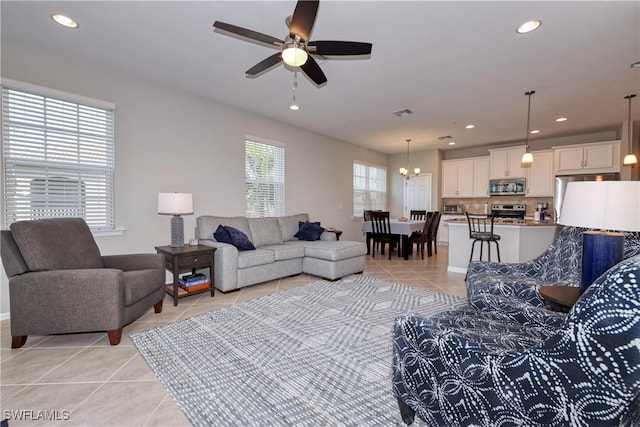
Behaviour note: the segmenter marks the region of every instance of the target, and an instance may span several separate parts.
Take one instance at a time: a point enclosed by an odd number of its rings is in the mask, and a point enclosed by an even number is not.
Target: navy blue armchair
[[[580,286],[582,262],[582,235],[586,228],[564,227],[549,247],[539,256],[532,260],[522,263],[496,263],[477,261],[469,263],[467,281],[467,291],[470,301],[474,300],[477,295],[482,294],[498,295],[516,299],[535,306],[543,306],[544,302],[539,292],[539,288],[544,285]],[[640,233],[625,233],[624,259],[640,254]]]
[[[470,307],[441,313],[429,318],[408,315],[397,317],[394,328],[393,387],[404,421],[410,425],[416,414],[432,426],[603,426],[640,425],[638,402],[640,394],[640,256],[635,256],[620,263],[598,279],[580,298],[568,314],[555,313],[523,302],[496,295],[476,295],[476,302],[487,300],[486,309],[480,310]]]

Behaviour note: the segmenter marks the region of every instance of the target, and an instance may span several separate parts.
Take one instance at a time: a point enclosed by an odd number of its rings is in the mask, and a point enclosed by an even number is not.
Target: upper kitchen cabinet
[[[520,177],[525,177],[526,171],[521,165],[522,156],[525,152],[525,146],[494,149],[489,150],[490,154],[490,179],[501,179],[507,177],[511,178]]]
[[[533,161],[530,166],[526,168],[527,173],[526,178],[526,197],[553,197],[554,193],[553,155],[552,150],[532,151]]]
[[[489,170],[490,164],[489,157],[484,157],[480,158],[474,158],[474,170],[473,193],[473,197],[489,197]]]
[[[446,198],[467,197],[473,197],[474,183],[474,159],[464,159],[460,160],[442,160],[442,197]]]
[[[553,147],[556,175],[582,174],[589,173],[603,173],[620,172],[620,140],[587,144],[571,145]]]

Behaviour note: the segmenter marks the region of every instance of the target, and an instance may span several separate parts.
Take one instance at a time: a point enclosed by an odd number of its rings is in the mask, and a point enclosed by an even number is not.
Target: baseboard
[[[467,269],[458,267],[453,267],[449,266],[447,269],[448,272],[451,272],[465,274],[467,273]]]

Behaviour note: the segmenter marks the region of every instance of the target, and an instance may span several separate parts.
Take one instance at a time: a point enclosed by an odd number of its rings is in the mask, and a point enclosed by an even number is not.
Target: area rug
[[[194,426],[384,426],[403,425],[392,389],[391,373],[392,355],[392,331],[395,316],[404,313],[428,315],[465,304],[465,299],[354,274],[337,282],[320,281],[221,309],[130,336],[139,351]]]

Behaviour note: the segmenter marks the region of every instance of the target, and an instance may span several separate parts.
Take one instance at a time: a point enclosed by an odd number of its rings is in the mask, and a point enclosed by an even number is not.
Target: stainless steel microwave
[[[496,179],[490,180],[489,185],[489,191],[490,195],[494,196],[499,195],[524,195],[526,187],[526,178],[514,178],[512,179]]]

